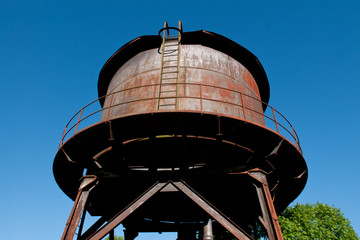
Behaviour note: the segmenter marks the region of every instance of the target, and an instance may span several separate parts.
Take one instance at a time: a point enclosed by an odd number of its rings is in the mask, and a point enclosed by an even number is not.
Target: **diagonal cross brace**
[[[101,228],[87,239],[90,240],[98,240],[102,238],[107,234],[113,229],[117,227],[123,220],[143,204],[154,195],[162,189],[168,184],[166,183],[160,183],[158,182],[150,188],[137,199],[132,203],[121,211],[110,220]]]
[[[88,240],[98,240],[102,238],[112,230],[118,226],[122,221],[138,208],[142,205],[153,196],[160,191],[166,188],[174,188],[179,191],[183,192],[186,195],[205,211],[222,225],[237,238],[240,240],[249,240],[253,239],[243,230],[230,220],[223,214],[209,203],[202,197],[192,189],[183,182],[174,182],[170,181],[166,183],[162,183],[158,182],[151,187],[145,192],[137,199],[128,206],[121,211],[116,215],[106,224],[96,232],[89,237]]]
[[[239,227],[222,213],[214,207],[208,202],[199,194],[197,193],[182,181],[178,182],[174,182],[173,184],[181,191],[191,199],[199,206],[231,233],[238,239],[241,240],[249,240],[253,239],[248,233]]]

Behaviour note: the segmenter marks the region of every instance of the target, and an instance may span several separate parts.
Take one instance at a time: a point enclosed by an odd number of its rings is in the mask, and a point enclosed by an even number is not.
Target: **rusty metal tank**
[[[102,119],[118,117],[124,115],[160,111],[182,111],[203,112],[241,118],[263,125],[265,125],[260,92],[257,82],[247,68],[238,60],[236,55],[241,53],[232,54],[233,57],[216,49],[207,46],[193,43],[195,44],[181,44],[179,51],[164,54],[163,58],[159,51],[159,46],[137,53],[116,71],[108,85],[104,107],[111,107],[110,112],[104,111]],[[213,36],[209,32],[201,31],[193,33],[185,33],[181,38],[194,37],[200,38]],[[262,72],[261,65],[257,64],[254,56],[251,63],[258,66],[257,71]],[[135,40],[132,44],[142,44],[142,38]],[[159,78],[161,71],[164,79],[161,85]],[[266,79],[258,79],[258,81],[266,81]],[[178,81],[170,84],[173,79]],[[262,89],[263,93],[269,89]],[[106,71],[106,65],[102,71]],[[102,91],[99,95],[105,95]],[[171,42],[177,44],[176,40]],[[245,114],[242,108],[246,109]],[[121,54],[120,50],[117,54]],[[112,64],[111,60],[108,64]]]
[[[285,117],[268,104],[269,96],[269,84],[263,67],[252,53],[226,37],[207,31],[184,32],[180,29],[171,29],[176,32],[172,36],[167,29],[160,30],[159,35],[141,36],[124,45],[106,62],[100,73],[98,84],[99,99],[80,110],[67,125],[57,154],[54,161],[54,176],[59,186],[70,198],[75,199],[80,179],[84,174],[97,176],[100,180],[91,197],[88,209],[92,215],[111,216],[124,207],[134,198],[157,181],[183,179],[232,218],[244,226],[257,220],[260,208],[250,177],[244,173],[250,169],[258,169],[267,173],[269,185],[277,213],[281,211],[301,193],[307,180],[307,168],[295,130]],[[154,199],[154,205],[147,205],[123,223],[126,227],[135,221],[138,231],[161,231],[174,230],[168,225],[157,224],[162,221],[175,223],[200,221],[207,218],[187,200],[175,193],[164,193]],[[98,102],[102,106],[98,109],[91,108]],[[95,120],[88,121],[95,116]]]

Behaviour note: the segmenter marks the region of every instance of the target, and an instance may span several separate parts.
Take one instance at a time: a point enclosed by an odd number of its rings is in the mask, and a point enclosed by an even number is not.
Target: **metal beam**
[[[204,210],[212,217],[216,220],[239,240],[246,240],[253,239],[248,233],[239,227],[222,213],[214,207],[202,197],[182,181],[178,182],[172,182],[173,186],[174,185],[181,191],[191,199],[199,206]]]
[[[283,240],[283,238],[281,230],[276,212],[268,185],[266,174],[260,170],[254,170],[247,173],[256,180],[255,186],[260,204],[262,215],[263,224],[270,240]]]
[[[153,196],[167,187],[174,188],[182,192],[192,200],[213,218],[217,221],[226,229],[235,236],[238,240],[253,240],[253,238],[245,231],[238,226],[226,216],[213,206],[205,199],[199,194],[185,183],[186,182],[181,181],[175,182],[170,181],[166,183],[156,183],[129,205],[117,214],[102,227],[98,230],[86,238],[88,240],[98,240],[102,238],[111,231],[115,228],[127,217],[131,214]]]
[[[109,218],[107,216],[103,216],[100,218],[93,224],[88,228],[86,232],[79,237],[79,240],[83,240],[86,239],[97,231],[104,223],[108,221]]]
[[[76,199],[75,199],[73,207],[69,217],[67,221],[66,226],[61,239],[64,240],[72,240],[74,237],[76,229],[78,225],[88,197],[91,190],[95,187],[98,182],[97,178],[96,176],[92,176],[88,175],[90,176],[84,176],[81,181],[81,182]]]
[[[77,240],[80,240],[80,236],[82,235],[82,232],[86,216],[86,205],[83,211],[79,227],[77,238]]]
[[[106,224],[95,233],[88,238],[88,240],[98,240],[104,237],[110,231],[116,227],[128,216],[132,213],[143,204],[150,198],[168,184],[169,183],[159,183],[160,182],[157,183],[151,187],[145,192],[137,199],[128,206],[121,211],[116,215]]]

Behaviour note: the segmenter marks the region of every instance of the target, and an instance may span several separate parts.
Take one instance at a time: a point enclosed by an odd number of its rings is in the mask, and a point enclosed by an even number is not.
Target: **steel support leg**
[[[91,190],[95,187],[98,182],[98,181],[96,176],[84,176],[82,179],[78,192],[77,196],[74,203],[72,210],[66,224],[66,226],[61,239],[64,240],[72,240],[74,237],[76,229],[78,225],[88,197]]]
[[[261,223],[263,224],[268,234],[269,240],[283,240],[283,238],[275,208],[273,204],[273,200],[271,196],[267,181],[267,178],[265,173],[259,170],[254,170],[247,173],[257,181],[254,185],[256,189],[262,213],[262,218],[260,218]]]
[[[86,216],[86,207],[85,207],[82,214],[81,221],[80,221],[78,233],[77,240],[81,240],[80,239],[82,232]]]

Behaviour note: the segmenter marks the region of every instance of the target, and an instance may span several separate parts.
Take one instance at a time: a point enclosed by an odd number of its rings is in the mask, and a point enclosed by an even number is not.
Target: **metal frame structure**
[[[69,217],[64,231],[61,239],[66,240],[72,240],[75,234],[76,229],[78,226],[80,221],[81,215],[84,211],[85,207],[89,194],[94,187],[95,187],[98,182],[97,177],[95,176],[84,176],[81,181],[81,182],[76,199]],[[81,234],[81,231],[83,224],[81,224],[79,230],[79,234]]]
[[[98,89],[100,98],[90,103],[75,114],[66,126],[54,162],[54,175],[59,187],[75,201],[61,239],[72,240],[77,234],[77,240],[97,240],[109,235],[110,240],[114,240],[114,229],[122,223],[125,228],[125,240],[133,240],[140,232],[178,231],[178,240],[193,240],[195,234],[210,217],[239,240],[253,240],[249,225],[260,223],[270,240],[283,240],[277,214],[281,211],[300,194],[307,181],[307,168],[298,137],[292,125],[283,115],[268,104],[269,88],[266,74],[257,58],[241,46],[222,36],[206,31],[183,33],[181,21],[178,28],[170,27],[165,23],[158,36],[143,36],[130,42],[116,52],[104,66],[100,74]],[[203,46],[214,49],[234,58],[255,78],[250,82],[259,88],[259,95],[253,96],[238,88],[212,85],[208,82],[187,82],[180,80],[180,47],[187,44]],[[157,46],[161,59],[159,75],[142,85],[129,85],[105,95],[106,89],[117,69],[138,53],[149,50],[156,55]],[[132,104],[140,105],[144,101],[149,102],[148,108],[123,113],[116,111]],[[100,218],[85,231],[83,229],[87,212]],[[115,187],[123,189],[124,197],[113,200],[106,197]],[[234,112],[217,112],[205,107],[210,104],[230,107]],[[183,108],[182,100],[197,100],[199,108]],[[186,97],[179,92],[180,88],[200,89],[195,93]],[[212,240],[210,220],[204,230],[204,240]],[[237,102],[231,102],[232,98],[211,98],[209,91],[236,98]],[[122,94],[135,96],[135,98],[121,98]],[[177,35],[170,35],[170,30],[177,30]],[[185,57],[187,47],[183,46],[182,53]],[[223,199],[221,195],[225,195],[235,200]],[[94,121],[93,117],[99,115],[102,119]],[[167,221],[175,224],[171,226],[162,223]],[[93,107],[99,101],[102,108]],[[194,221],[187,225],[183,224],[188,220]],[[176,209],[164,205],[176,205]],[[150,219],[152,223],[146,223],[145,219]],[[137,66],[137,60],[131,63]],[[147,91],[151,94],[140,94]]]
[[[239,240],[249,240],[254,239],[246,232],[198,193],[182,180],[176,181],[170,180],[166,182],[157,182],[127,206],[110,219],[106,220],[102,218],[90,227],[89,230],[82,235],[82,228],[85,214],[84,213],[80,225],[77,239],[82,240],[99,240],[109,234],[111,240],[114,236],[114,230],[125,219],[156,194],[163,191],[167,191],[167,188],[171,188],[171,191],[178,191],[183,193],[232,234]],[[259,169],[254,169],[240,174],[247,174],[254,179],[254,186],[256,189],[261,208],[262,216],[259,216],[260,221],[264,227],[268,234],[269,240],[283,240],[282,235],[271,195],[267,184],[266,173]],[[94,176],[84,176],[81,183],[75,202],[61,240],[72,240],[78,227],[81,217],[81,213],[86,211],[85,208],[90,191],[95,188],[98,183],[98,179]],[[138,235],[135,234],[126,236],[125,240],[132,240]]]

